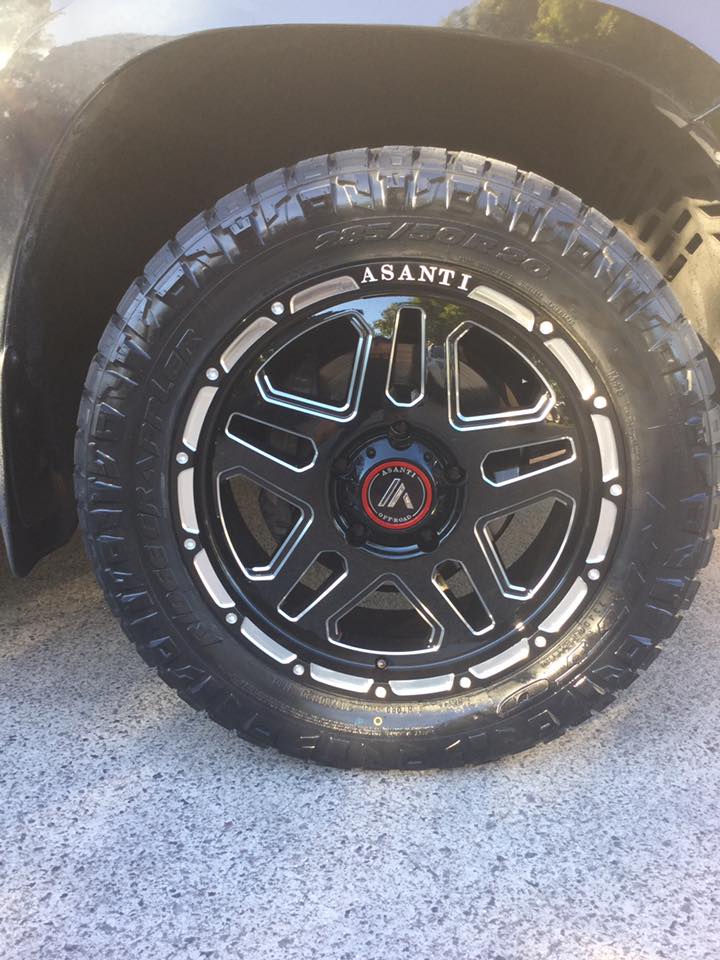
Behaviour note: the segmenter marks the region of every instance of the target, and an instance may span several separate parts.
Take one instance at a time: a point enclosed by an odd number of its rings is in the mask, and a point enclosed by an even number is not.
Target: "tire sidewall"
[[[507,234],[504,228],[483,222],[482,232],[498,242],[494,252],[467,251],[436,239],[367,239],[344,245],[318,239],[347,229],[345,220],[285,237],[242,266],[226,268],[216,282],[186,306],[171,311],[150,345],[153,362],[123,403],[124,431],[112,444],[112,454],[121,466],[129,536],[126,544],[157,614],[150,632],[166,632],[190,664],[209,671],[216,680],[278,714],[301,722],[365,736],[399,733],[477,731],[497,722],[506,705],[521,701],[521,691],[533,690],[533,709],[616,648],[621,636],[633,629],[628,572],[644,569],[672,545],[649,541],[642,531],[657,525],[652,502],[648,505],[647,490],[669,510],[692,489],[683,430],[683,410],[659,373],[638,326],[623,323],[596,285],[552,251]],[[619,418],[629,475],[624,526],[608,579],[580,619],[544,654],[497,683],[480,691],[424,702],[377,704],[315,688],[280,673],[253,652],[241,647],[197,588],[182,554],[181,538],[169,510],[168,465],[175,453],[172,442],[200,376],[218,359],[218,346],[240,331],[238,325],[261,303],[277,293],[277,277],[283,277],[283,287],[343,266],[404,260],[427,260],[470,272],[477,281],[498,285],[529,301],[572,337],[591,361]],[[375,223],[402,225],[405,217],[358,220],[370,237]],[[457,220],[433,217],[436,227],[458,228]]]

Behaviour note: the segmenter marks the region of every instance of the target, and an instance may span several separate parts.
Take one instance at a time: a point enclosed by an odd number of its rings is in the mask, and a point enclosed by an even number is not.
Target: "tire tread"
[[[471,154],[424,147],[392,146],[374,150],[357,149],[311,158],[263,176],[219,200],[212,208],[194,218],[157,252],[127,290],[101,338],[87,375],[80,405],[75,452],[75,482],[80,524],[89,554],[108,603],[144,659],[190,705],[259,746],[276,745],[288,753],[333,766],[414,768],[448,766],[488,760],[547,741],[606,707],[656,658],[661,642],[671,637],[698,590],[697,575],[709,560],[720,517],[720,413],[709,358],[666,283],[651,263],[640,255],[630,239],[600,213],[563,188],[511,164]],[[112,465],[103,465],[103,476],[93,458],[104,415],[121,415],[111,403],[117,378],[133,378],[130,354],[142,365],[154,328],[161,326],[175,305],[263,247],[329,210],[341,218],[361,210],[375,212],[400,205],[418,212],[430,209],[475,212],[536,243],[550,243],[598,281],[623,322],[634,324],[685,409],[697,479],[696,493],[684,501],[683,542],[652,571],[638,572],[646,594],[641,622],[616,645],[611,663],[588,668],[568,686],[556,691],[540,710],[531,701],[484,732],[456,739],[430,734],[409,742],[395,738],[347,737],[299,723],[282,729],[261,705],[252,711],[202,667],[186,660],[169,636],[147,641],[139,626],[146,612],[148,592],[116,582],[106,561],[107,534],[101,518],[106,515]]]

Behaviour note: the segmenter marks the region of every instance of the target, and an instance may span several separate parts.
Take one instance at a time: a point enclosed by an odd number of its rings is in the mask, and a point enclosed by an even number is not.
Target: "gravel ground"
[[[246,744],[185,707],[134,654],[105,607],[77,540],[19,583],[0,572],[0,771],[0,957],[89,960],[247,957],[307,960],[540,960],[699,960],[720,957],[720,839],[718,808],[720,777],[720,704],[716,681],[720,664],[720,553],[706,574],[704,586],[669,648],[615,707],[555,743],[490,766],[442,773],[351,773],[321,769]]]

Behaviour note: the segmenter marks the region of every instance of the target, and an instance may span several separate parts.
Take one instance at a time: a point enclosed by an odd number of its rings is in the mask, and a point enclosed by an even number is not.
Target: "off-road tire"
[[[489,760],[555,737],[605,707],[649,665],[675,629],[698,589],[697,574],[709,559],[720,511],[717,493],[720,415],[707,356],[665,280],[610,221],[564,189],[504,162],[435,148],[389,147],[319,156],[264,176],[229,195],[190,222],[150,260],[142,276],[133,281],[108,325],[88,373],[80,409],[76,448],[76,489],[80,521],[92,562],[111,608],[143,658],[189,704],[252,742],[335,766],[393,768],[441,767]],[[219,330],[203,327],[203,311],[218,291],[233,283],[247,300],[271,297],[271,283],[350,261],[415,258],[442,260],[498,278],[545,306],[577,339],[594,362],[621,421],[629,478],[623,527],[610,569],[593,601],[542,654],[484,688],[401,704],[371,703],[336,690],[319,691],[299,678],[278,675],[255,651],[244,649],[190,576],[168,504],[169,437],[191,381],[205,368]],[[474,231],[486,238],[482,248],[454,240]]]

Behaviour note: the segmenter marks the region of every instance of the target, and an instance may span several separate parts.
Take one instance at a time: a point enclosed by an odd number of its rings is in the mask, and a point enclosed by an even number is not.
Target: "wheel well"
[[[720,330],[707,327],[720,299],[717,255],[720,232],[720,189],[716,167],[702,149],[654,106],[650,92],[623,74],[549,47],[515,44],[461,32],[382,28],[293,27],[226,30],[195,35],[160,46],[131,62],[96,93],[72,124],[43,182],[21,245],[8,314],[5,441],[15,570],[25,572],[38,558],[68,537],[75,524],[71,477],[74,424],[82,382],[99,337],[123,291],[157,249],[186,221],[229,191],[268,171],[318,153],[386,143],[418,143],[474,151],[535,171],[573,191],[625,228],[673,283],[691,321],[715,345]]]

